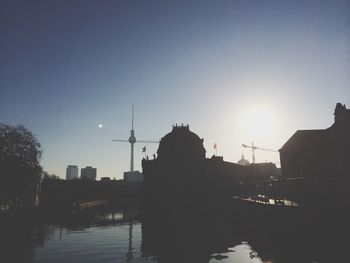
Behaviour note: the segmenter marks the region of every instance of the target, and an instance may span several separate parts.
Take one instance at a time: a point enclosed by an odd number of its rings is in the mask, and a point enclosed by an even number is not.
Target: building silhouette
[[[86,179],[89,180],[96,180],[97,172],[97,168],[94,168],[90,166],[86,166],[86,167],[81,169],[81,179],[86,180]]]
[[[175,125],[170,133],[166,135],[161,139],[157,153],[157,157],[152,160],[143,159],[142,163],[144,178],[144,188],[145,202],[152,206],[170,206],[179,205],[185,207],[193,207],[197,208],[202,205],[206,207],[217,207],[222,204],[231,199],[233,195],[239,195],[246,191],[257,182],[269,180],[278,174],[276,166],[272,163],[259,163],[246,166],[234,163],[224,161],[223,157],[214,155],[210,158],[206,158],[203,140],[197,135],[189,130],[189,126],[179,126]]]
[[[78,179],[78,166],[74,165],[68,165],[66,171],[66,180]]]
[[[291,183],[285,185],[285,192],[293,198],[313,203],[342,202],[349,199],[350,196],[348,188],[350,183],[350,156],[349,152],[350,146],[350,111],[345,106],[337,102],[334,113],[334,122],[332,126],[326,129],[310,130],[299,130],[284,144],[280,150],[281,165],[283,177]]]
[[[142,183],[144,179],[143,176],[143,174],[138,171],[127,171],[129,172],[124,172],[123,180],[128,183]]]

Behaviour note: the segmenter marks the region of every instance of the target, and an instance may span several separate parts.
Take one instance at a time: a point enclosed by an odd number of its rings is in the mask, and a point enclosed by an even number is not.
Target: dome
[[[199,136],[190,131],[188,124],[187,126],[180,125],[182,126],[175,125],[170,133],[166,135],[161,139],[157,153],[158,153],[158,159],[162,161],[166,161],[183,162],[205,160],[205,149],[203,145],[203,139],[199,138]]]
[[[250,162],[244,158],[244,155],[242,154],[241,158],[237,163],[237,164],[245,166],[250,165]]]

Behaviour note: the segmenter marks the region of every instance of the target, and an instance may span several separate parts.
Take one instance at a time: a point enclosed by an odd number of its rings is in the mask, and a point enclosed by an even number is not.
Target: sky
[[[121,179],[130,166],[130,144],[114,142],[111,139],[128,139],[131,126],[131,106],[135,105],[135,131],[137,139],[158,140],[170,132],[173,124],[189,124],[191,130],[203,138],[208,158],[215,153],[213,146],[217,142],[217,154],[223,156],[225,161],[237,162],[242,154],[251,162],[251,151],[242,147],[242,143],[278,150],[297,129],[324,129],[332,124],[335,105],[337,101],[350,106],[350,1],[259,1],[214,0],[210,1],[122,1],[75,0],[71,1],[26,1],[2,0],[0,6],[0,122],[12,125],[22,124],[32,131],[41,143],[43,151],[41,163],[45,171],[64,177],[68,164],[97,167],[97,178],[106,177]],[[256,150],[256,162],[273,161],[279,166],[279,153]],[[135,145],[135,168],[141,171],[142,148],[146,145],[140,143]],[[145,146],[149,157],[157,151],[157,143]]]

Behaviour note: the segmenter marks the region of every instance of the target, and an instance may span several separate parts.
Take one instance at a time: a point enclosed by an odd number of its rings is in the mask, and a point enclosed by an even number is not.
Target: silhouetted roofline
[[[330,131],[338,128],[342,129],[345,127],[349,127],[350,121],[350,109],[347,109],[345,105],[338,102],[336,105],[334,112],[334,123],[330,127],[325,129],[307,130],[297,130],[279,150],[280,151],[284,150],[292,145],[295,147],[301,141],[303,141],[303,144],[308,144],[312,143],[319,142],[318,139],[323,136]]]
[[[172,131],[161,138],[157,152],[158,156],[157,159],[164,161],[169,161],[174,162],[179,161],[184,162],[202,159],[204,159],[206,152],[203,143],[204,140],[200,138],[197,134],[193,132],[189,129],[189,125],[176,125],[178,124],[172,126]]]
[[[318,138],[325,135],[325,133],[329,130],[327,129],[317,129],[313,130],[297,130],[288,140],[279,150],[280,151],[290,147],[292,144],[295,145],[299,143],[301,141],[308,143],[309,143],[314,140],[315,140],[316,136]]]

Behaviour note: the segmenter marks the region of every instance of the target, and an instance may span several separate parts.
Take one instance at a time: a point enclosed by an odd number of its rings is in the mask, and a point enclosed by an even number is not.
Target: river
[[[243,225],[237,226],[235,223],[220,219],[207,221],[200,218],[183,218],[164,222],[160,219],[146,218],[141,217],[138,209],[110,208],[91,209],[77,214],[55,215],[42,218],[38,220],[27,220],[21,217],[14,220],[1,222],[1,237],[0,262],[27,262],[40,263],[47,262],[54,263],[59,262],[72,263],[82,262],[86,263],[93,262],[214,262],[270,263],[301,262],[338,262],[331,259],[343,259],[348,262],[347,250],[343,250],[345,244],[338,234],[330,235],[331,231],[321,234],[290,231],[286,232],[254,229],[247,232]]]

